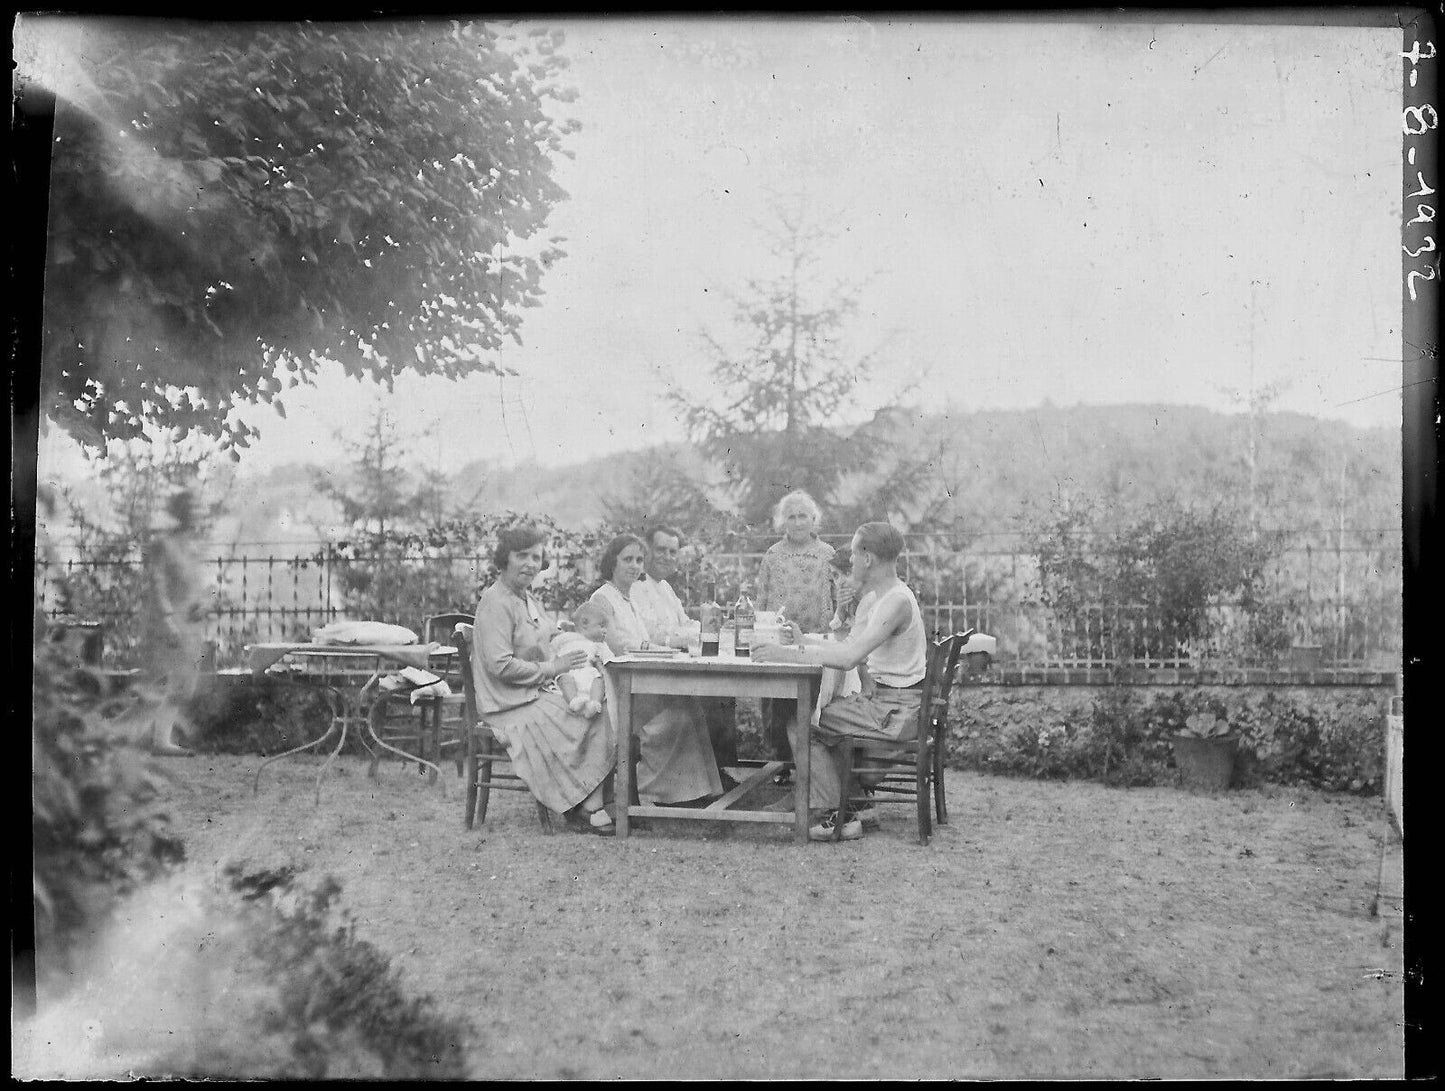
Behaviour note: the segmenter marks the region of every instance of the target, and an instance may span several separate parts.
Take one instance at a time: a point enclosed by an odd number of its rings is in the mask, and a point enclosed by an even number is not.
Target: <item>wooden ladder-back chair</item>
[[[460,625],[470,625],[473,621],[473,614],[459,611],[455,611],[425,617],[422,628],[422,639],[424,643],[435,643],[447,646],[455,646],[452,642],[456,627]],[[461,678],[456,656],[449,656],[442,668],[449,683],[455,682],[460,688]]]
[[[431,744],[431,759],[440,766],[446,750],[450,750],[459,777],[464,773],[465,720],[462,694],[463,686],[458,655],[449,656],[438,672],[453,692],[448,698],[429,698],[418,703],[423,721],[423,730]],[[450,612],[427,617],[423,623],[423,642],[450,646],[457,624],[472,624],[473,615],[465,612]]]
[[[427,698],[413,705],[408,691],[376,693],[371,699],[366,712],[370,730],[380,741],[425,761],[439,764],[438,744],[441,721],[445,718],[448,705],[459,716],[462,702],[460,693],[444,698]],[[368,773],[375,778],[382,758],[390,751],[368,746],[372,754]],[[437,773],[418,761],[418,772],[427,772],[433,781]]]
[[[458,650],[458,667],[463,683],[464,734],[465,828],[469,830],[485,821],[491,789],[531,792],[523,780],[513,772],[509,755],[479,716],[471,661],[472,625],[464,622],[455,626],[451,642]],[[553,812],[538,800],[536,804],[539,822],[546,833],[553,833],[555,828]],[[497,765],[505,766],[504,770],[496,770]]]
[[[448,663],[441,668],[439,675],[452,689],[452,695],[423,698],[413,705],[409,690],[376,693],[367,712],[371,730],[386,743],[408,751],[439,766],[447,749],[451,749],[458,777],[462,776],[463,704],[461,679],[455,668],[454,657],[448,657]],[[448,642],[457,623],[471,621],[471,615],[456,612],[428,617],[424,620],[422,638],[424,644]],[[384,751],[373,751],[370,774],[374,776]],[[426,770],[426,766],[418,765],[419,772]]]
[[[937,639],[929,643],[915,738],[895,744],[882,745],[872,740],[844,738],[842,742],[842,811],[851,812],[861,806],[888,803],[915,803],[917,813],[919,844],[928,845],[932,832],[930,801],[940,824],[948,823],[943,771],[948,704],[961,650],[973,630]],[[834,829],[834,839],[839,837],[844,823],[841,816]],[[865,793],[860,786],[867,782],[872,787]]]

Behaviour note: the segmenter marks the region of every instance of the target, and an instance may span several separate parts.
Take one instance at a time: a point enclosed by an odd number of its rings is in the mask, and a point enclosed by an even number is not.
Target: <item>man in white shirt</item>
[[[630,595],[634,608],[648,630],[650,643],[685,649],[698,631],[698,623],[689,617],[668,580],[676,571],[683,540],[681,533],[672,527],[660,526],[651,530],[644,538],[648,545],[648,553],[644,575],[631,586]]]
[[[681,532],[673,527],[659,524],[642,535],[648,546],[648,554],[643,577],[634,582],[630,590],[632,604],[648,630],[649,640],[654,644],[685,648],[699,636],[699,623],[688,616],[669,580],[677,571],[680,553],[685,541]],[[720,767],[736,764],[736,706],[733,698],[698,699],[699,711],[706,723]],[[733,778],[724,774],[723,782],[726,787]]]

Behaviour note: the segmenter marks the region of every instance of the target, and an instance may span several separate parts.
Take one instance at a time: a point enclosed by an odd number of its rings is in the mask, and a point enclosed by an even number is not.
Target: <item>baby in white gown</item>
[[[605,642],[608,618],[604,609],[596,604],[588,602],[579,607],[572,616],[575,631],[558,633],[551,642],[552,652],[556,655],[572,648],[582,648],[588,652],[588,659],[583,665],[558,676],[557,683],[571,710],[589,719],[599,714],[602,708],[605,690],[600,667],[611,659],[612,655]]]

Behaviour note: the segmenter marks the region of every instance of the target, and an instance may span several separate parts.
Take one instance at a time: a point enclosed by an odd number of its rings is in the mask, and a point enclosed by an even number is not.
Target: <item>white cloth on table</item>
[[[403,626],[371,621],[349,621],[343,620],[334,622],[313,631],[312,638],[314,643],[333,645],[410,645],[418,643],[418,634]]]
[[[338,655],[353,653],[359,655],[375,655],[383,662],[393,662],[424,668],[428,665],[430,656],[441,646],[434,643],[423,645],[327,645],[312,643],[291,642],[287,643],[262,643],[245,646],[247,664],[253,673],[259,674],[292,652],[307,652],[324,656],[333,651]]]

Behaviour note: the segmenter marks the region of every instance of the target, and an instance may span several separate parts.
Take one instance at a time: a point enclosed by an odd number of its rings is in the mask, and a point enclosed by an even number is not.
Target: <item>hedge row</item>
[[[1379,689],[1338,687],[1128,686],[974,686],[956,687],[948,725],[948,764],[955,768],[1048,779],[1087,779],[1125,785],[1170,785],[1177,781],[1169,739],[1194,711],[1209,711],[1228,720],[1240,737],[1235,783],[1246,787],[1268,782],[1379,795],[1384,771],[1385,708]],[[264,683],[211,688],[191,706],[200,748],[221,752],[274,754],[321,735],[331,712],[315,690]],[[738,703],[739,749],[746,755],[763,747],[756,702]]]
[[[1163,785],[1177,782],[1169,737],[1179,731],[1190,714],[1204,710],[1225,718],[1240,738],[1235,783],[1243,787],[1268,783],[1377,794],[1383,789],[1386,705],[1378,689],[1283,687],[1265,689],[1228,686],[1159,687],[987,686],[956,687],[948,724],[949,766],[986,772],[1049,779],[1087,779],[1125,785]]]

